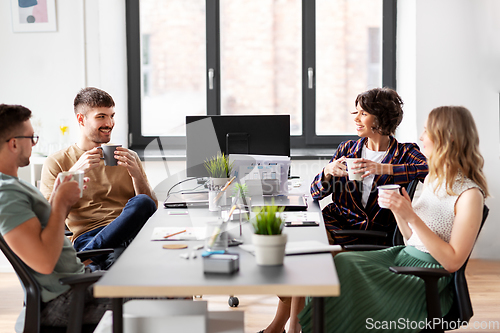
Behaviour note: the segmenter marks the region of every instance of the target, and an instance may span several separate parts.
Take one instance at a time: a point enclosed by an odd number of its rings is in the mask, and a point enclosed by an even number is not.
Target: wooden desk
[[[205,208],[187,208],[189,215],[169,215],[170,209],[161,208],[153,215],[130,245],[102,279],[95,284],[94,293],[96,297],[108,297],[117,299],[114,303],[114,332],[121,332],[122,326],[121,297],[155,297],[170,296],[268,294],[288,296],[339,296],[339,283],[331,253],[290,256],[285,256],[284,266],[264,267],[256,265],[254,256],[236,247],[230,247],[229,252],[240,253],[240,271],[232,275],[204,274],[201,256],[202,250],[198,250],[196,259],[183,259],[179,255],[186,252],[191,252],[194,246],[204,243],[200,241],[182,242],[189,244],[189,248],[181,250],[166,250],[161,247],[168,241],[150,241],[151,236],[155,227],[180,226],[204,226],[206,222],[217,220],[217,213],[210,212]],[[322,220],[319,227],[293,227],[285,228],[289,241],[308,240],[318,240],[326,244],[328,243]],[[243,225],[243,236],[245,243],[251,243],[251,232],[249,222]],[[228,230],[232,236],[239,235],[239,222],[230,222]],[[309,199],[309,211],[320,211],[318,205]]]

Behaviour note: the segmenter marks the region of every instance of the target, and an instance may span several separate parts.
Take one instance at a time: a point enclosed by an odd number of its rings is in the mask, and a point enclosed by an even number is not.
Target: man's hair
[[[19,105],[14,105],[0,104],[0,148],[8,140],[20,133],[16,133],[22,126],[24,122],[30,119],[32,113],[29,109],[23,106]]]
[[[93,87],[88,87],[80,90],[74,100],[74,110],[75,114],[81,113],[85,115],[88,111],[94,108],[101,107],[111,108],[115,106],[115,103],[112,97],[106,92],[100,89]]]

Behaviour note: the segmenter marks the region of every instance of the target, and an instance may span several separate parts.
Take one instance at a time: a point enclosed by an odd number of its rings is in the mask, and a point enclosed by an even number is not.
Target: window
[[[335,147],[341,141],[355,137],[350,114],[357,94],[367,89],[378,86],[395,87],[395,0],[189,0],[127,0],[127,33],[130,147],[140,150],[158,136],[171,148],[185,148],[185,116],[209,114],[291,114],[291,148]]]
[[[301,35],[302,25],[300,0],[271,1],[223,0],[220,7],[221,65],[221,114],[290,114],[291,135],[302,135],[301,62],[302,53],[301,46]]]

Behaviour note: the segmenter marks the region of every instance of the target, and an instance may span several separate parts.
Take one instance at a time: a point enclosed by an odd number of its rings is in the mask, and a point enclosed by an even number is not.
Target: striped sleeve
[[[324,177],[324,169],[322,169],[320,173],[316,175],[312,182],[310,187],[310,191],[311,195],[314,200],[320,200],[324,198],[332,193],[333,189],[332,185],[334,181],[334,178],[331,179],[330,182],[323,182],[322,180]],[[339,144],[339,145],[333,156],[330,160],[329,164],[342,156],[344,156],[352,150],[352,147],[348,147],[350,142],[351,141],[347,141]]]
[[[405,144],[403,155],[404,164],[393,164],[393,179],[395,184],[403,184],[411,182],[414,179],[418,179],[423,182],[425,178],[428,173],[428,167],[425,156],[420,152],[417,145],[413,144]]]

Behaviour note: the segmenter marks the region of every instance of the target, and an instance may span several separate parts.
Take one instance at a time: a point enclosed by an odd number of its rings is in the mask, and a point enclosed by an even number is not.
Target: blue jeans
[[[83,234],[77,237],[73,245],[77,251],[82,251],[95,249],[110,248],[117,249],[115,254],[105,256],[105,258],[93,258],[92,260],[102,267],[92,267],[92,269],[107,269],[135,237],[149,218],[157,209],[153,200],[148,196],[144,194],[139,194],[130,199],[122,210],[122,212],[116,219],[106,226],[94,229]]]

